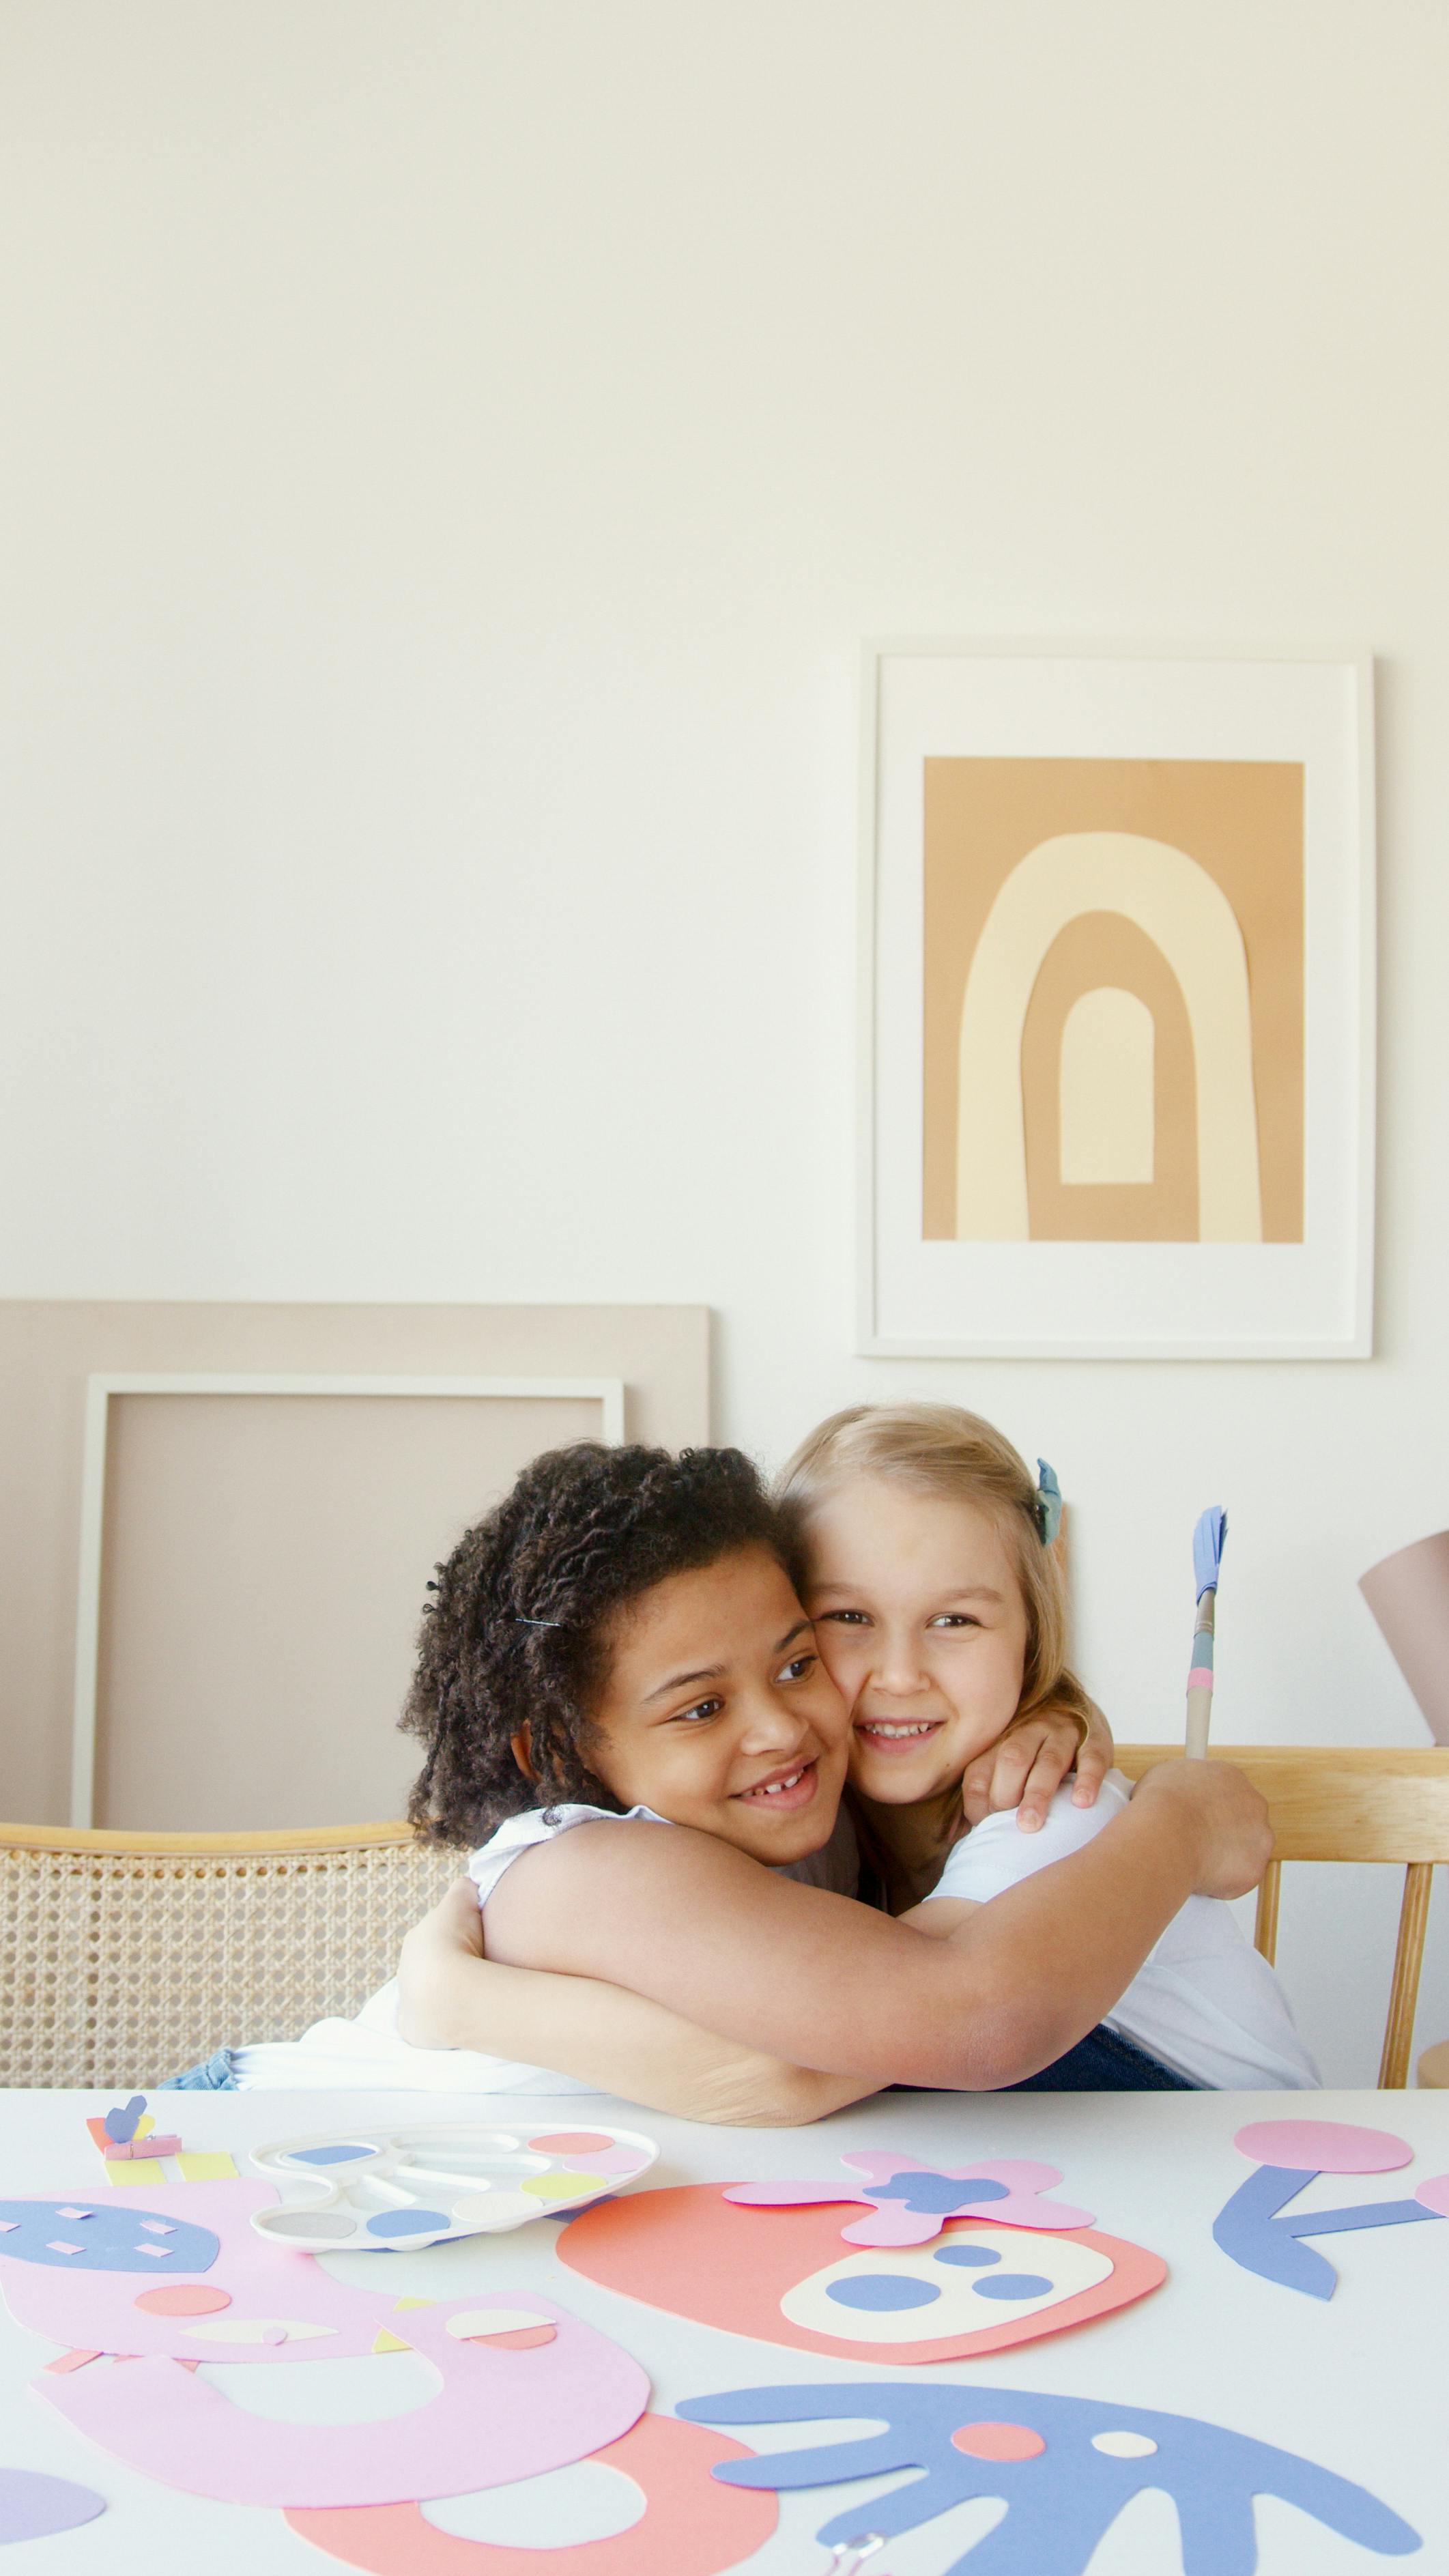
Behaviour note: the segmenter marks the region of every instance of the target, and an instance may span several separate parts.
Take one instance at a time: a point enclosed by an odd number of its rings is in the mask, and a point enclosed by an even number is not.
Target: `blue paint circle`
[[[980,2280],[973,2285],[979,2295],[1000,2300],[1013,2300],[1034,2298],[1050,2291],[1053,2285],[1050,2280],[1042,2276],[1029,2274],[996,2274],[989,2278]]]
[[[947,2214],[967,2204],[989,2203],[1009,2196],[1007,2185],[985,2177],[954,2177],[932,2172],[899,2174],[871,2187],[873,2198],[899,2200],[909,2212],[923,2214]]]
[[[368,2232],[376,2237],[387,2238],[446,2231],[452,2223],[444,2213],[427,2209],[399,2210],[379,2212],[366,2221]]]
[[[290,2150],[288,2156],[288,2162],[327,2166],[374,2158],[380,2151],[372,2146],[348,2143]]]
[[[827,2285],[827,2297],[839,2304],[859,2311],[886,2312],[911,2310],[934,2304],[941,2295],[940,2288],[930,2282],[914,2280],[897,2274],[864,2274],[845,2277]]]
[[[978,2269],[997,2265],[1002,2259],[999,2252],[981,2244],[949,2244],[936,2250],[932,2259],[945,2265],[967,2269]]]

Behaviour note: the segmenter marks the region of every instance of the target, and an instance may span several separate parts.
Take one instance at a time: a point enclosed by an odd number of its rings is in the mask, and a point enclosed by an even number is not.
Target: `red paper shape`
[[[626,2531],[598,2541],[552,2550],[493,2545],[446,2534],[428,2522],[417,2504],[326,2511],[288,2510],[284,2518],[292,2529],[327,2554],[372,2576],[547,2576],[551,2568],[567,2576],[718,2576],[750,2559],[774,2532],[779,2511],[773,2492],[723,2486],[710,2473],[717,2463],[754,2456],[743,2445],[712,2431],[649,2412],[620,2439],[591,2456],[629,2476],[646,2496],[645,2515]]]
[[[653,2190],[631,2194],[582,2212],[562,2231],[557,2248],[562,2261],[591,2280],[663,2311],[765,2342],[870,2363],[907,2364],[970,2358],[1053,2335],[1121,2308],[1157,2288],[1166,2277],[1166,2263],[1146,2249],[1093,2230],[1055,2231],[1051,2243],[1087,2247],[1109,2259],[1113,2270],[1095,2286],[1028,2316],[1000,2320],[975,2332],[865,2344],[797,2325],[782,2313],[781,2300],[797,2285],[840,2260],[839,2208],[754,2208],[725,2201],[717,2183]],[[979,2237],[987,2221],[947,2220],[937,2248]]]

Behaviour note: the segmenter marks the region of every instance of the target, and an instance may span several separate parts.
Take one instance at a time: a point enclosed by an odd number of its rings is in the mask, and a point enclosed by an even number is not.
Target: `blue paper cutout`
[[[144,2228],[153,2214],[131,2204],[129,2194],[90,2213],[78,2252],[61,2255],[51,2240],[70,2242],[59,2219],[60,2205],[51,2200],[7,2200],[0,2203],[0,2220],[5,2230],[0,2245],[5,2260],[19,2259],[77,2271],[154,2272],[155,2244],[147,2246]],[[201,2272],[210,2268],[220,2253],[220,2240],[213,2231],[188,2221],[154,2222],[154,2232],[168,2235],[166,2248],[175,2272]]]
[[[1326,2301],[1334,2295],[1338,2276],[1327,2258],[1301,2242],[1301,2238],[1432,2220],[1441,2215],[1412,2198],[1280,2216],[1286,2205],[1315,2177],[1317,2171],[1266,2166],[1259,2167],[1236,2191],[1213,2222],[1214,2241],[1239,2266],[1277,2284]]]
[[[989,2299],[1006,2300],[1037,2298],[1050,2291],[1053,2285],[1045,2276],[1029,2274],[1012,2274],[1000,2273],[977,2281],[973,2286],[978,2294]]]
[[[1098,2544],[1132,2497],[1146,2487],[1165,2489],[1177,2508],[1188,2576],[1252,2576],[1258,2563],[1253,2498],[1266,2493],[1291,2503],[1328,2528],[1382,2555],[1405,2555],[1421,2547],[1420,2535],[1367,2490],[1300,2457],[1199,2419],[979,2384],[936,2386],[852,2381],[736,2390],[681,2402],[675,2412],[686,2420],[722,2427],[871,2417],[885,2424],[881,2434],[720,2464],[711,2473],[723,2483],[785,2491],[914,2469],[925,2475],[870,2502],[870,2526],[890,2538],[917,2528],[961,2502],[980,2497],[1005,2498],[1007,2515],[946,2572],[953,2576],[1082,2576]],[[981,2460],[954,2448],[951,2435],[982,2421],[1008,2423],[1037,2433],[1047,2448],[1029,2460]],[[1145,2436],[1156,2446],[1150,2455],[1123,2459],[1092,2448],[1097,2435],[1126,2432]],[[816,2537],[828,2548],[857,2534],[863,2510],[857,2504],[824,2525]]]
[[[401,2208],[377,2213],[365,2222],[369,2233],[380,2238],[400,2237],[445,2230],[452,2224],[447,2215],[438,2211],[418,2208],[408,2209]]]
[[[935,2303],[943,2295],[940,2288],[926,2281],[914,2280],[899,2274],[856,2274],[826,2284],[826,2296],[839,2304],[858,2311],[890,2312],[915,2309]]]
[[[950,2214],[968,2203],[974,2205],[1010,2197],[1008,2187],[999,2181],[982,2177],[960,2178],[937,2173],[908,2171],[871,2185],[872,2197],[878,2200],[896,2199],[913,2213]]]
[[[137,2093],[122,2107],[114,2107],[103,2116],[103,2128],[113,2143],[128,2144],[133,2140],[140,2120],[146,2109],[146,2097]]]
[[[948,2244],[936,2249],[932,2259],[943,2265],[966,2269],[977,2269],[999,2264],[1002,2258],[998,2251],[985,2246],[969,2243]]]

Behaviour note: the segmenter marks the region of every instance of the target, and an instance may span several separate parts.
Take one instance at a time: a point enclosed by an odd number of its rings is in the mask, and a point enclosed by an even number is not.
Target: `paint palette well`
[[[293,2251],[318,2252],[413,2249],[447,2239],[508,2231],[545,2216],[571,2214],[646,2173],[659,2154],[656,2143],[640,2133],[592,2128],[507,2131],[460,2123],[411,2124],[398,2130],[318,2133],[253,2149],[252,2162],[265,2176],[298,2187],[282,2206],[253,2212],[251,2224],[260,2234]]]

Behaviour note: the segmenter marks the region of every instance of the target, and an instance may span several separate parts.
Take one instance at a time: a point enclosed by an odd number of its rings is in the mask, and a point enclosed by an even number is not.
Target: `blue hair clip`
[[[1060,1528],[1063,1506],[1061,1489],[1055,1472],[1048,1462],[1039,1458],[1037,1463],[1039,1474],[1036,1514],[1037,1527],[1043,1544],[1049,1547],[1054,1543]]]

